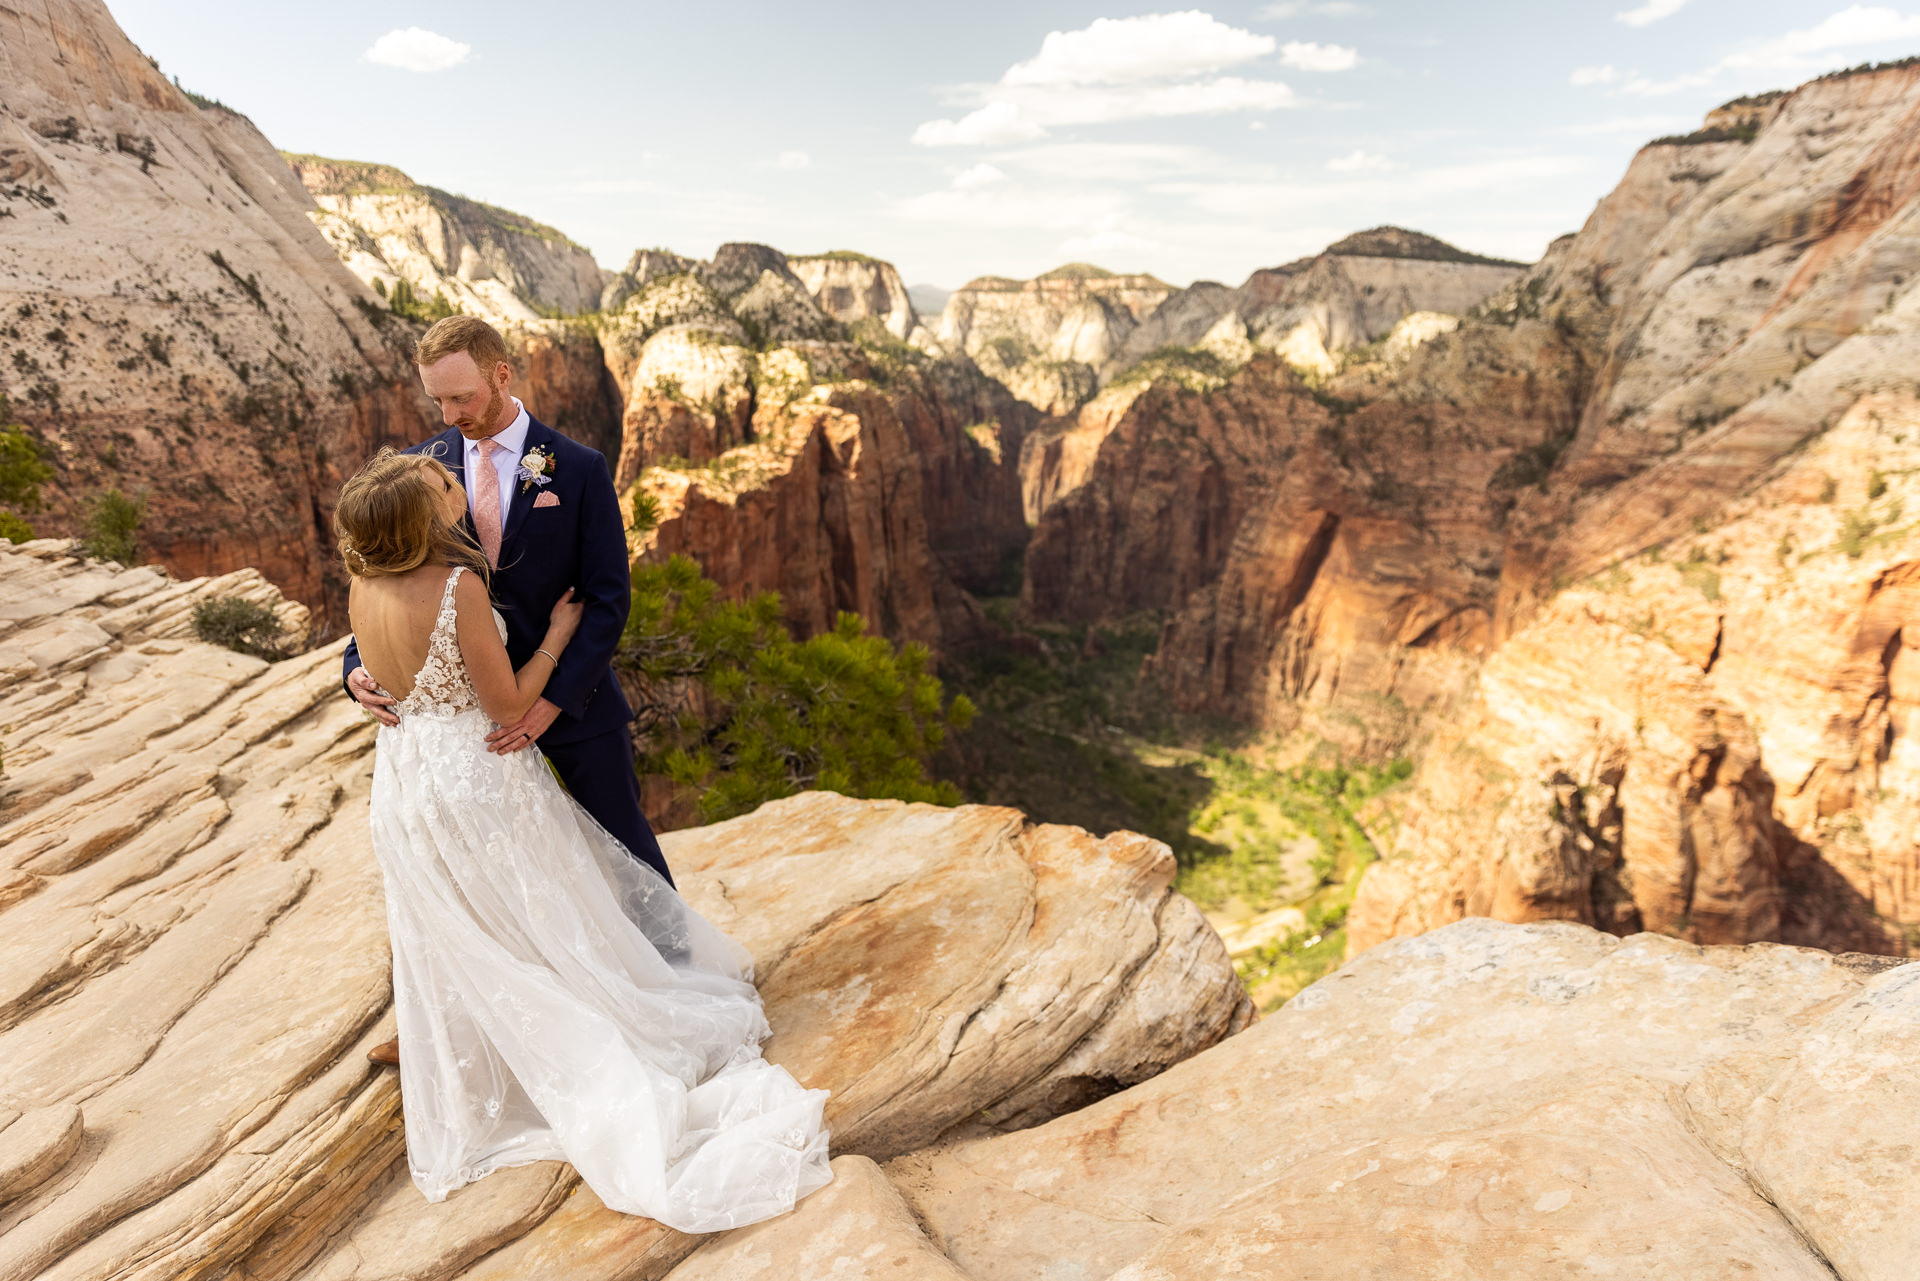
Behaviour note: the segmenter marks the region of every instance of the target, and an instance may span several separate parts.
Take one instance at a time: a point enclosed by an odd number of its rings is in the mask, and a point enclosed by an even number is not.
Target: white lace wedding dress
[[[830,1180],[823,1090],[808,1090],[759,1053],[768,1030],[745,950],[692,911],[656,872],[634,859],[564,792],[537,751],[491,755],[483,742],[492,727],[470,684],[455,634],[455,569],[449,574],[426,662],[398,707],[399,725],[378,730],[371,814],[373,847],[385,878],[408,1156],[414,1182],[431,1202],[498,1168],[547,1159],[569,1160],[605,1205],[689,1232],[711,1232],[775,1216]]]

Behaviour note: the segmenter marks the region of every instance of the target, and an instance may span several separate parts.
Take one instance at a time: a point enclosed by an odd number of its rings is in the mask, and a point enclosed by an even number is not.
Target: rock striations
[[[1290,279],[1352,271],[1391,248],[1423,266],[1510,272],[1507,284],[1474,307],[1402,314],[1385,337],[1325,360],[1284,344],[1237,367],[1208,346],[1166,350],[1116,377],[1084,407],[1029,434],[1022,462],[1030,540],[1024,605],[1039,618],[1094,621],[1154,610],[1167,619],[1149,670],[1180,706],[1372,755],[1414,750],[1421,764],[1410,798],[1353,908],[1352,949],[1470,915],[1579,920],[1624,933],[1644,927],[1707,943],[1771,939],[1904,953],[1920,923],[1920,851],[1912,837],[1906,645],[1919,493],[1909,485],[1920,347],[1920,266],[1909,231],[1920,209],[1907,142],[1920,101],[1920,68],[1901,66],[1837,76],[1726,108],[1699,133],[1649,144],[1586,225],[1527,271],[1457,261],[1402,233],[1363,233]]]
[[[246,1278],[659,1277],[697,1242],[600,1208],[567,1168],[549,1163],[500,1174],[432,1207],[405,1180],[395,1078],[366,1064],[365,1049],[392,1032],[385,916],[365,820],[374,732],[338,690],[338,645],[273,665],[186,638],[186,605],[209,592],[257,591],[257,580],[175,583],[159,572],[76,560],[65,543],[45,540],[0,552],[0,1106],[0,1278]],[[1009,809],[912,806],[808,793],[731,822],[667,836],[667,853],[690,900],[752,950],[775,1032],[767,1051],[808,1083],[835,1091],[828,1113],[841,1163],[888,1159],[922,1147],[961,1122],[1027,1127],[1147,1078],[1246,1026],[1251,1011],[1219,941],[1193,905],[1171,891],[1172,854],[1149,838],[1032,825]],[[902,1221],[855,1171],[830,1203]]]
[[[1391,859],[1369,874],[1354,910],[1353,948],[1472,913],[1584,920],[1623,930],[1644,926],[1707,942],[1773,938],[1879,951],[1908,951],[1920,920],[1920,847],[1914,843],[1910,646],[1919,533],[1908,457],[1920,428],[1920,296],[1912,230],[1920,210],[1909,131],[1920,106],[1920,68],[1897,67],[1826,78],[1743,107],[1743,123],[1645,147],[1612,197],[1493,310],[1517,329],[1549,326],[1593,369],[1576,430],[1533,459],[1508,520],[1493,634],[1501,642],[1474,692],[1427,751]]]
[[[392,167],[284,153],[284,159],[315,200],[309,215],[347,267],[394,308],[425,317],[452,310],[480,316],[502,330],[518,359],[516,394],[545,422],[614,458],[620,450],[621,392],[607,373],[595,331],[580,315],[597,311],[606,280],[589,252],[553,228],[512,212],[422,185]]]
[[[274,599],[255,577],[190,582],[75,558],[65,542],[0,548],[0,1177],[0,1277],[394,1281],[685,1281],[760,1276],[993,1281],[1042,1275],[1157,1281],[1201,1275],[1562,1277],[1604,1272],[1900,1281],[1913,1259],[1920,1175],[1897,1136],[1920,1084],[1920,970],[1893,961],[1777,946],[1704,947],[1649,933],[1622,940],[1577,924],[1465,921],[1374,949],[1255,1026],[1219,939],[1170,884],[1173,858],[1157,841],[1029,824],[1015,811],[799,796],[665,841],[690,900],[752,949],[774,1031],[766,1050],[810,1085],[831,1087],[835,1182],[780,1219],[700,1240],[608,1211],[558,1162],[501,1171],[433,1206],[405,1178],[396,1078],[363,1058],[392,1029],[382,893],[365,826],[373,731],[338,691],[336,645],[273,666],[188,639],[185,606],[215,591]]]
[[[1026,539],[1017,471],[1021,439],[1037,416],[969,362],[937,359],[895,338],[889,326],[913,316],[890,266],[839,256],[792,261],[766,246],[734,244],[702,263],[656,253],[638,254],[618,284],[626,298],[603,321],[610,366],[621,372],[628,410],[616,481],[657,503],[658,528],[635,535],[637,557],[691,554],[731,591],[781,591],[791,622],[804,633],[826,630],[840,610],[858,611],[887,634],[942,646],[971,640],[979,621],[964,592],[994,590]],[[870,281],[868,294],[837,298],[841,279]]]
[[[148,496],[141,550],[190,575],[255,566],[289,594],[316,608],[322,632],[339,625],[328,605],[337,591],[330,527],[331,502],[347,472],[380,443],[417,439],[431,418],[399,342],[376,299],[342,265],[308,220],[312,200],[246,118],[212,104],[202,109],[156,71],[95,0],[48,0],[8,11],[0,30],[0,345],[0,387],[15,414],[42,441],[55,473],[42,531],[74,529],[87,498],[111,487]]]
[[[1385,227],[1347,237],[1316,256],[1255,273],[1237,289],[1206,281],[1178,290],[1150,276],[1117,275],[1087,264],[1070,264],[1025,283],[992,276],[973,281],[949,296],[934,340],[938,349],[962,351],[1027,402],[1053,415],[1071,414],[1101,388],[1158,355],[1199,354],[1227,373],[1243,364],[1257,350],[1277,352],[1292,365],[1317,377],[1335,371],[1337,354],[1386,337],[1405,317],[1419,312],[1450,316],[1468,310],[1513,280],[1526,266],[1473,255],[1421,233]]]

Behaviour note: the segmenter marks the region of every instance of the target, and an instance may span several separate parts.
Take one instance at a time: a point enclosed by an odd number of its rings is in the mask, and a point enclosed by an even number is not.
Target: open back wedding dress
[[[483,741],[492,728],[468,678],[455,633],[457,567],[449,575],[424,663],[393,727],[379,729],[371,808],[372,845],[384,876],[392,952],[408,1157],[414,1182],[431,1202],[496,1169],[546,1159],[569,1160],[605,1205],[689,1232],[711,1232],[771,1217],[830,1180],[823,1090],[807,1090],[758,1050],[768,1031],[746,951],[691,910],[655,871],[633,858],[567,795],[536,751],[491,755]]]

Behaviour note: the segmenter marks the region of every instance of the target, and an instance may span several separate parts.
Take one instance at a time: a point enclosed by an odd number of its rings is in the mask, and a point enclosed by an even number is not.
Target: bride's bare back
[[[385,693],[404,703],[427,659],[452,567],[430,564],[401,575],[353,579],[349,597],[349,615],[364,667]],[[576,629],[583,610],[570,591],[556,603],[541,650],[518,672],[513,669],[484,584],[476,574],[464,573],[453,588],[460,656],[481,707],[496,724],[511,724],[521,718],[541,694],[559,655]]]
[[[402,701],[411,693],[415,678],[426,660],[451,567],[428,564],[400,576],[352,579],[349,596],[350,622],[365,668],[387,694]]]

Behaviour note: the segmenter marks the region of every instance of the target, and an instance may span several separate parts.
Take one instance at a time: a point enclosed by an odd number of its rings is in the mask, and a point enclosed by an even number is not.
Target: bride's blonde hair
[[[442,504],[443,486],[436,480],[458,488],[461,483],[444,464],[432,456],[404,454],[385,446],[342,488],[334,517],[336,537],[346,570],[355,577],[370,578],[404,574],[429,563],[465,566],[487,581],[491,572],[484,555],[464,528],[447,520]]]

